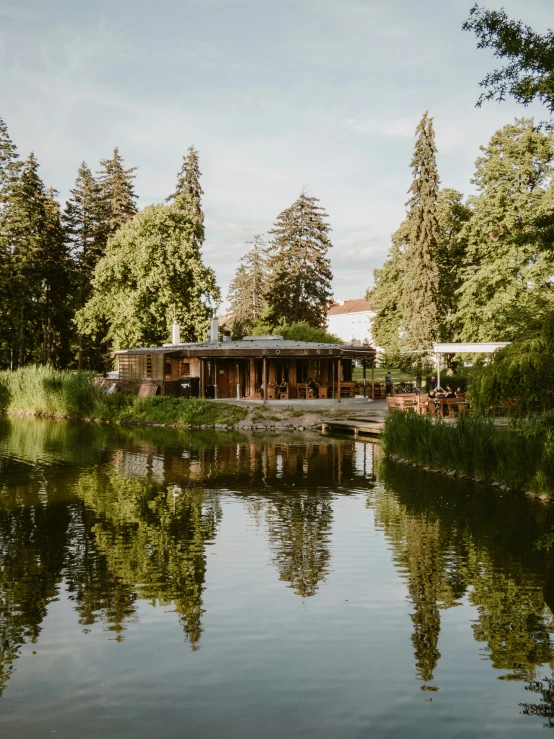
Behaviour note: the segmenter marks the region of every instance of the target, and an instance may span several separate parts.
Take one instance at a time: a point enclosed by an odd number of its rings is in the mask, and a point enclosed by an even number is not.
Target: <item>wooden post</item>
[[[337,385],[338,403],[342,402],[341,401],[341,371],[342,367],[341,363],[341,359],[339,356],[338,361],[338,366],[337,370],[338,374],[337,381]]]
[[[204,383],[205,385],[204,376],[204,361],[201,357],[199,360],[200,371],[199,373],[200,379],[200,383],[199,394],[202,399],[204,396]]]
[[[366,395],[366,360],[365,358],[362,360],[363,364],[363,376],[364,392],[363,394],[365,399]]]
[[[262,373],[263,383],[263,403],[266,404],[267,402],[267,360],[264,356],[263,361],[263,369]]]
[[[375,389],[374,385],[375,369],[375,358],[373,358],[372,361],[372,378],[371,380],[372,384],[371,397],[373,401],[375,398]]]

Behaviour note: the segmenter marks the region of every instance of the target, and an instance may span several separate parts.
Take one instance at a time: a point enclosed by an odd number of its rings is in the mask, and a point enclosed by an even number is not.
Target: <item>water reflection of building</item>
[[[349,489],[351,485],[373,478],[374,445],[356,442],[340,442],[319,439],[301,444],[287,444],[279,441],[262,443],[255,441],[245,441],[234,444],[195,449],[169,448],[162,455],[156,446],[143,445],[132,450],[119,450],[113,454],[112,463],[121,475],[153,481],[189,485],[196,484],[209,488],[227,487],[241,493],[258,493],[269,487],[276,487],[280,491],[291,488],[314,491],[323,490]]]
[[[273,561],[278,570],[280,579],[289,583],[295,592],[303,597],[314,595],[329,570],[330,554],[329,545],[332,523],[332,507],[330,496],[339,490],[348,494],[356,485],[366,489],[373,476],[373,445],[356,442],[340,442],[318,439],[302,444],[251,441],[198,449],[168,449],[162,458],[157,447],[115,452],[111,462],[121,475],[152,481],[162,480],[185,487],[201,487],[205,490],[231,489],[234,493],[258,497],[257,514],[263,513],[264,523],[268,533]]]

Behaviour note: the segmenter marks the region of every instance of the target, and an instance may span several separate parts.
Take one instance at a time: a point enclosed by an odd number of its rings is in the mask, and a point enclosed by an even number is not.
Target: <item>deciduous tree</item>
[[[79,330],[89,335],[100,336],[107,325],[106,338],[115,349],[158,344],[167,340],[174,314],[181,325],[181,340],[190,341],[202,339],[205,335],[210,313],[210,304],[218,303],[220,296],[213,271],[204,265],[195,237],[195,221],[186,213],[174,205],[152,205],[141,211],[109,239],[105,255],[98,261],[93,278],[93,293],[86,305],[77,315]]]
[[[504,101],[508,97],[513,97],[517,102],[526,106],[536,99],[546,106],[550,115],[554,114],[554,32],[550,29],[543,36],[521,22],[510,19],[504,9],[497,10],[487,10],[476,4],[471,9],[469,17],[463,24],[463,29],[474,33],[478,41],[478,48],[492,49],[496,57],[507,62],[506,66],[489,73],[479,84],[485,89],[478,100],[477,106],[488,100]],[[553,124],[551,119],[545,124],[551,128]]]
[[[462,283],[458,291],[459,297],[457,321],[460,338],[471,341],[511,340],[539,327],[550,310],[554,310],[554,292],[552,282],[554,271],[554,190],[551,181],[554,170],[554,134],[539,131],[531,119],[520,119],[497,131],[476,162],[476,173],[473,181],[479,193],[469,201],[473,213],[465,228],[468,244]]]

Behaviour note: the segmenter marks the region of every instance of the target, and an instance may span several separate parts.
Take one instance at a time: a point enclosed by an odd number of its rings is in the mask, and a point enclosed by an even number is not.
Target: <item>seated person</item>
[[[465,392],[462,391],[461,387],[457,387],[455,394],[456,397],[463,397],[465,396]]]
[[[279,394],[283,393],[287,393],[287,387],[288,389],[287,383],[283,378],[277,389]]]
[[[448,384],[446,387],[445,396],[445,398],[450,399],[450,398],[454,398],[457,396],[456,395],[452,389]]]
[[[435,397],[438,399],[443,399],[447,396],[446,395],[445,391],[439,386],[437,386],[435,393]]]
[[[307,382],[308,390],[312,391],[315,397],[319,396],[318,395],[318,390],[317,386],[313,380],[312,378],[308,377]]]

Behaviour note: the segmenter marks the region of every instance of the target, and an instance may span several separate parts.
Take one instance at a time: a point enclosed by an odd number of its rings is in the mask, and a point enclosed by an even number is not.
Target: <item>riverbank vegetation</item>
[[[49,367],[33,367],[22,368],[13,372],[0,372],[0,411],[11,413],[31,413],[37,415],[97,419],[103,421],[134,423],[157,423],[199,426],[220,424],[231,425],[243,420],[247,410],[231,404],[210,402],[202,399],[190,399],[163,397],[140,398],[129,393],[116,393],[109,395],[93,385],[93,374],[87,372],[56,370]]]
[[[455,424],[412,413],[394,413],[387,416],[382,437],[383,447],[387,455],[400,457],[419,466],[450,472],[488,482],[497,482],[511,489],[554,494],[554,417],[546,416],[508,428],[495,427],[492,418],[461,416]]]

